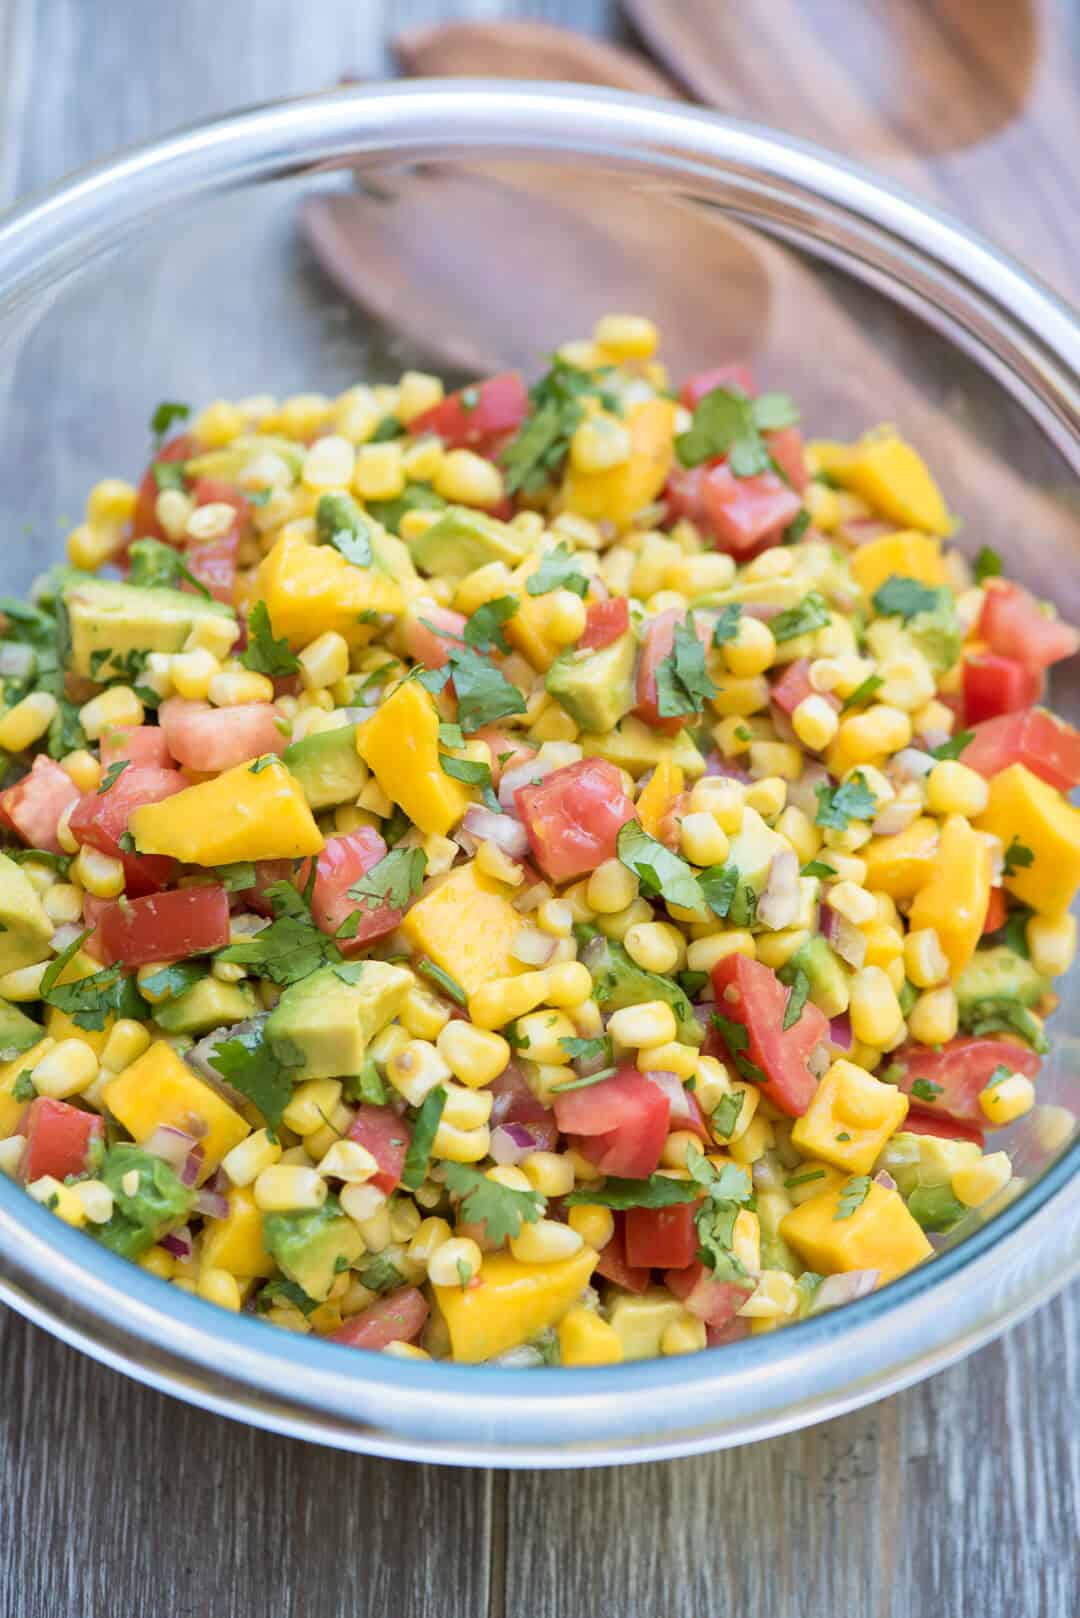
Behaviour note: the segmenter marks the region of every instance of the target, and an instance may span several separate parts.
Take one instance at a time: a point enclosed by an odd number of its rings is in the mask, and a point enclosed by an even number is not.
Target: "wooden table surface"
[[[1080,1608],[1077,1544],[1080,1456],[1074,1433],[1080,1396],[1080,1295],[1075,1288],[980,1353],[903,1394],[797,1435],[694,1460],[582,1473],[498,1473],[415,1466],[338,1454],[209,1416],[97,1366],[8,1312],[0,1311],[0,1618],[329,1618],[382,1613],[397,1618],[885,1618],[1071,1618]],[[965,216],[1075,297],[1076,61],[1077,8],[1063,0],[758,0],[632,0],[627,8],[697,96],[874,160]],[[540,17],[627,38],[613,0],[183,0],[6,0],[0,10],[0,206],[123,144],[238,105],[391,71],[387,40],[396,29],[451,18]]]

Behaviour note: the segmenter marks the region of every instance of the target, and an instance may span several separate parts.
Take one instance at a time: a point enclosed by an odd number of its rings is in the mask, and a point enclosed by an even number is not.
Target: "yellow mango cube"
[[[549,633],[549,616],[554,594],[530,595],[527,589],[527,579],[541,567],[541,557],[534,555],[526,559],[512,574],[509,589],[518,601],[517,610],[505,626],[505,632],[508,640],[538,672],[546,672],[555,658],[564,648],[564,642]]]
[[[430,694],[414,680],[400,685],[363,726],[357,737],[357,747],[386,796],[399,805],[426,836],[445,836],[461,818],[472,799],[467,787],[444,772],[440,764],[438,739],[439,715]]]
[[[894,835],[875,837],[858,852],[867,864],[866,886],[868,890],[886,893],[895,900],[910,900],[929,880],[939,843],[939,824],[932,817],[919,817],[903,831]]]
[[[900,525],[943,537],[951,532],[952,524],[943,499],[921,455],[891,428],[883,427],[870,432],[852,446],[818,441],[809,446],[816,465],[844,488],[862,497],[879,515]]]
[[[239,1278],[270,1277],[277,1266],[265,1246],[263,1236],[263,1216],[257,1205],[250,1187],[235,1187],[227,1195],[229,1210],[224,1219],[207,1219],[201,1242],[201,1264],[206,1268],[220,1268]]]
[[[862,1203],[847,1218],[836,1218],[844,1188],[835,1189],[804,1202],[781,1220],[780,1233],[807,1267],[819,1273],[833,1273],[876,1268],[881,1286],[907,1272],[932,1254],[931,1244],[897,1191],[872,1182]]]
[[[902,530],[868,542],[852,552],[850,564],[852,572],[868,599],[893,575],[912,578],[929,587],[945,584],[945,574],[939,541],[929,535],[912,530]]]
[[[992,880],[992,858],[986,841],[961,815],[947,817],[942,827],[937,851],[927,880],[915,896],[908,916],[911,931],[933,928],[950,963],[951,976],[956,977],[969,962],[978,944],[986,918]],[[1077,856],[1080,861],[1080,846],[1078,842]],[[1074,813],[1080,826],[1080,814]]]
[[[563,485],[562,498],[567,509],[593,520],[606,519],[621,529],[630,527],[636,514],[656,500],[663,488],[672,465],[676,403],[671,400],[658,398],[640,402],[631,408],[627,421],[631,442],[630,459],[603,472],[582,472],[570,462]]]
[[[668,757],[660,761],[637,802],[636,809],[637,817],[644,828],[651,836],[658,837],[661,821],[684,788],[684,771]]]
[[[527,970],[510,952],[523,920],[514,909],[500,884],[479,873],[473,861],[455,870],[441,885],[434,887],[409,909],[400,926],[418,953],[426,955],[456,980],[470,996],[485,983]]]
[[[45,1028],[50,1037],[58,1042],[63,1040],[77,1039],[86,1044],[99,1056],[110,1034],[115,1018],[111,1014],[106,1016],[104,1030],[88,1030],[77,1025],[69,1014],[52,1005],[46,1009]],[[95,970],[102,969],[98,965]]]
[[[359,567],[350,563],[331,545],[313,545],[300,534],[284,532],[257,569],[250,601],[264,600],[275,635],[286,637],[295,650],[304,647],[321,634],[332,631],[341,634],[351,646],[368,645],[376,627],[371,621],[362,621],[366,615],[388,613],[399,617],[405,605],[401,589],[394,579],[376,567]]]
[[[595,1311],[582,1306],[574,1306],[564,1316],[558,1328],[561,1364],[568,1367],[601,1365],[621,1362],[623,1357],[622,1343],[615,1329]]]
[[[881,1082],[855,1063],[841,1059],[834,1062],[823,1077],[807,1112],[796,1120],[791,1132],[792,1145],[806,1156],[818,1158],[852,1174],[868,1174],[886,1141],[902,1123],[908,1111],[908,1097],[896,1087]]]
[[[1003,883],[1016,897],[1042,914],[1060,915],[1070,907],[1080,882],[1080,812],[1057,790],[1017,762],[991,778],[987,808],[975,823],[979,829],[998,836],[1006,850],[1014,839],[1032,850],[1034,858],[1029,867],[1016,866]]]
[[[159,1126],[170,1126],[194,1135],[205,1153],[199,1180],[205,1180],[216,1170],[225,1154],[249,1134],[251,1125],[189,1067],[164,1040],[157,1040],[133,1063],[103,1088],[104,1103],[138,1144],[148,1139]]]
[[[20,1076],[25,1070],[30,1070],[52,1049],[55,1042],[51,1037],[46,1037],[0,1068],[0,1139],[6,1139],[14,1134],[27,1105],[27,1101],[16,1099],[14,1090]]]
[[[244,763],[159,802],[138,807],[130,816],[129,827],[139,852],[169,855],[189,864],[209,865],[277,858],[296,858],[319,853],[325,844],[299,782],[277,758],[268,756],[252,764]]]
[[[477,1277],[479,1284],[463,1288],[457,1285],[432,1288],[449,1333],[454,1360],[472,1364],[506,1352],[556,1324],[579,1297],[590,1279],[599,1255],[586,1246],[571,1258],[545,1263],[527,1264],[500,1253],[485,1256]]]
[[[657,1357],[661,1351],[661,1340],[667,1327],[682,1320],[687,1315],[683,1304],[665,1289],[652,1288],[638,1295],[621,1294],[613,1303],[610,1312],[610,1323],[622,1346],[623,1360],[633,1360]]]

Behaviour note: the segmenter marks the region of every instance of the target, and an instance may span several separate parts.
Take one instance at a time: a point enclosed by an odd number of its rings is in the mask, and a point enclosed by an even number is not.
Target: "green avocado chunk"
[[[289,746],[283,755],[283,762],[300,783],[311,809],[316,812],[356,800],[368,778],[368,771],[357,750],[356,741],[359,725],[355,724],[312,734]]]
[[[191,593],[164,587],[146,588],[80,574],[65,585],[61,596],[68,666],[73,673],[103,682],[120,674],[137,683],[141,657],[151,652],[173,653],[181,650],[194,625],[210,619],[235,620],[234,610],[226,604]]]
[[[283,1273],[315,1301],[325,1301],[338,1274],[354,1265],[363,1255],[365,1247],[361,1233],[355,1223],[344,1214],[336,1197],[330,1194],[319,1209],[267,1214],[263,1222],[263,1242]]]
[[[105,1224],[88,1227],[90,1233],[111,1250],[125,1257],[136,1258],[153,1246],[168,1229],[183,1220],[190,1212],[195,1200],[195,1190],[186,1186],[167,1162],[130,1143],[118,1143],[106,1153],[100,1176],[114,1196],[114,1212]],[[130,1188],[129,1175],[137,1175],[137,1187]]]
[[[935,608],[915,615],[907,624],[907,632],[926,658],[935,674],[944,674],[955,665],[960,656],[963,642],[963,634],[956,616],[952,594],[948,589],[942,589],[937,591],[937,604]]]
[[[413,982],[412,974],[400,967],[376,959],[324,967],[288,987],[267,1020],[265,1030],[268,1041],[290,1041],[305,1059],[294,1073],[295,1082],[315,1078],[349,1076],[360,1072],[368,1042],[397,1014]]]
[[[155,1006],[154,1017],[160,1027],[170,1034],[203,1035],[223,1025],[242,1021],[256,1015],[258,1008],[252,988],[246,983],[228,984],[209,974],[191,988],[172,999]]]
[[[635,700],[633,682],[637,638],[632,630],[628,630],[614,642],[600,650],[564,651],[555,658],[546,676],[546,688],[582,730],[599,734],[613,729],[633,707]]]
[[[1004,944],[976,952],[957,980],[956,985],[960,1030],[976,1035],[1002,1032],[1015,1034],[1040,1053],[1048,1048],[1042,1028],[1029,1009],[1041,1000],[1049,985],[1030,963]]]
[[[686,730],[681,730],[673,738],[655,731],[634,716],[628,714],[617,727],[606,732],[584,732],[578,739],[584,755],[601,757],[636,776],[655,767],[666,757],[683,770],[687,780],[695,781],[703,775],[706,767],[704,759]]]
[[[44,1029],[11,1003],[0,997],[0,1062],[6,1063],[30,1048],[44,1036]]]
[[[944,1232],[956,1225],[969,1211],[956,1197],[947,1183],[933,1186],[918,1186],[908,1198],[908,1210],[925,1231]]]
[[[794,1276],[799,1276],[803,1267],[781,1234],[780,1223],[784,1216],[792,1211],[793,1204],[784,1191],[759,1191],[756,1196],[761,1242],[761,1260],[763,1268],[780,1269]]]
[[[676,1019],[678,1041],[700,1047],[704,1041],[705,1032],[688,998],[675,981],[638,967],[620,944],[599,934],[586,945],[581,957],[594,978],[593,998],[609,1012],[656,999],[670,1005]]]
[[[849,999],[848,970],[822,935],[815,935],[808,939],[792,957],[788,965],[804,972],[810,984],[809,1000],[829,1018],[837,1016],[847,1009]]]
[[[738,870],[739,880],[728,913],[728,921],[732,926],[745,927],[752,925],[756,917],[757,902],[766,887],[773,858],[789,849],[787,842],[770,828],[756,811],[748,807],[744,809],[740,831],[731,841],[726,864]]]
[[[426,573],[455,582],[482,566],[497,560],[516,568],[534,548],[526,535],[507,524],[468,507],[450,506],[438,520],[410,543],[413,561]]]
[[[17,864],[5,855],[0,856],[0,974],[46,960],[49,953],[49,946],[55,927],[46,914],[36,891],[25,874]]]
[[[980,1147],[974,1142],[900,1131],[887,1142],[875,1165],[875,1170],[884,1170],[893,1177],[902,1196],[909,1197],[918,1189],[948,1188],[953,1174],[959,1169],[977,1162],[982,1155]]]

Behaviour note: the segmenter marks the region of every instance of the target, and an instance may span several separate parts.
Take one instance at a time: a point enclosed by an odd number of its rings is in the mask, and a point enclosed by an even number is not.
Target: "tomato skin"
[[[115,763],[125,759],[131,766],[164,769],[172,767],[174,761],[168,747],[164,731],[158,726],[140,725],[127,727],[118,727],[105,732],[100,741],[100,761],[104,770]]]
[[[357,1142],[373,1155],[379,1167],[371,1182],[380,1190],[388,1194],[396,1188],[400,1181],[412,1133],[409,1124],[389,1106],[362,1104],[357,1109],[347,1133],[349,1139]]]
[[[329,838],[317,858],[316,875],[311,898],[312,917],[320,930],[334,938],[344,955],[356,954],[371,942],[393,931],[399,923],[404,912],[383,902],[371,910],[366,902],[350,899],[347,890],[386,856],[387,848],[383,838],[371,827],[361,827],[353,832]],[[356,935],[337,938],[337,930],[358,908],[361,912]],[[296,886],[303,892],[309,876],[310,864],[306,860],[295,877]]]
[[[983,926],[983,935],[992,934],[1004,926],[1007,919],[1008,911],[1004,890],[999,887],[993,887],[991,891],[985,920]]]
[[[451,394],[409,423],[409,433],[414,436],[426,433],[437,433],[448,449],[467,447],[483,453],[498,446],[493,442],[503,436],[517,431],[529,410],[528,392],[522,378],[518,372],[505,372]],[[463,400],[467,392],[475,395],[475,403],[469,409]]]
[[[224,535],[211,541],[189,543],[185,551],[185,563],[191,573],[210,593],[214,599],[230,605],[234,600],[240,537],[239,530],[235,527]],[[185,583],[184,588],[191,588]]]
[[[747,1029],[748,1043],[743,1055],[766,1075],[766,1082],[760,1085],[763,1094],[787,1115],[797,1117],[805,1113],[816,1091],[817,1082],[806,1064],[811,1051],[825,1038],[829,1025],[823,1013],[808,1000],[794,1026],[785,1030],[782,1025],[790,993],[771,969],[742,955],[731,955],[718,962],[711,971],[718,1011],[731,1021],[740,1023]]]
[[[208,885],[147,895],[130,901],[108,901],[99,916],[94,940],[96,953],[105,963],[136,967],[164,960],[176,960],[225,947],[229,941],[229,897],[224,887]]]
[[[978,635],[990,644],[991,651],[1003,657],[1012,658],[1040,669],[1075,654],[1080,647],[1080,630],[1043,613],[1037,600],[1022,586],[1012,581],[994,580],[987,583],[978,628]]]
[[[536,756],[536,748],[522,742],[519,737],[507,733],[493,725],[482,727],[475,732],[474,739],[482,740],[489,747],[491,754],[491,769],[493,786],[497,792],[503,773],[527,762]]]
[[[656,1209],[640,1208],[628,1209],[626,1217],[626,1255],[630,1266],[678,1270],[685,1269],[694,1261],[698,1246],[694,1204],[684,1203]]]
[[[736,389],[752,397],[756,391],[753,374],[748,365],[736,361],[694,373],[684,381],[680,390],[680,402],[692,412],[706,395],[718,388]]]
[[[736,477],[724,462],[710,467],[701,483],[702,505],[718,547],[739,558],[780,543],[785,529],[802,509],[798,494],[771,470],[749,477]]]
[[[965,722],[970,725],[1030,707],[1042,695],[1043,679],[1040,670],[1020,661],[991,652],[966,657],[963,664],[963,693]]]
[[[644,1293],[651,1285],[651,1272],[648,1268],[631,1266],[627,1259],[626,1246],[626,1213],[617,1211],[614,1216],[614,1230],[611,1238],[601,1251],[596,1273],[620,1287],[634,1293]]]
[[[134,539],[149,537],[168,542],[168,537],[158,522],[156,515],[156,502],[159,491],[152,467],[157,462],[185,461],[197,453],[198,447],[194,438],[189,434],[180,434],[162,445],[156,452],[151,463],[146,470],[138,488],[132,523],[132,535]]]
[[[421,1293],[415,1287],[404,1287],[378,1300],[344,1322],[342,1326],[327,1335],[328,1340],[356,1348],[379,1351],[394,1341],[410,1342],[419,1334],[428,1316],[428,1306]]]
[[[686,1268],[671,1268],[663,1278],[670,1292],[683,1302],[688,1311],[704,1321],[711,1328],[718,1330],[731,1324],[736,1318],[736,1313],[753,1291],[753,1283],[717,1279],[712,1271],[698,1261],[694,1261]]]
[[[26,1136],[27,1143],[19,1168],[20,1180],[28,1184],[44,1175],[51,1175],[62,1182],[68,1175],[83,1175],[91,1165],[91,1154],[97,1142],[104,1148],[105,1124],[101,1116],[83,1111],[65,1102],[46,1097],[38,1097],[26,1108],[18,1131]]]
[[[407,653],[415,661],[433,669],[442,668],[448,661],[453,647],[464,645],[463,634],[467,620],[463,614],[431,603],[421,606],[416,612],[407,614],[403,622],[402,631]]]
[[[519,817],[524,822],[536,862],[550,880],[560,884],[594,871],[605,860],[615,856],[618,830],[634,816],[633,804],[623,791],[619,770],[614,765],[597,758],[585,758],[553,772],[539,782],[518,788],[514,795]]]
[[[577,650],[598,650],[612,644],[624,634],[629,626],[629,603],[627,597],[613,597],[607,600],[592,603],[587,607],[585,628],[577,643]]]
[[[790,485],[801,495],[810,480],[806,462],[802,434],[796,425],[768,432],[763,435],[770,455]]]
[[[73,835],[81,842],[87,843],[123,863],[127,896],[137,897],[163,888],[176,870],[176,861],[166,856],[130,854],[120,847],[119,838],[127,831],[129,816],[136,807],[164,800],[189,785],[179,770],[137,766],[133,764],[123,771],[105,792],[96,791],[82,796],[69,821]]]
[[[664,611],[651,620],[646,629],[636,671],[636,713],[644,722],[666,734],[675,734],[686,726],[695,716],[691,714],[660,716],[657,677],[658,667],[672,652],[676,627],[685,623],[687,614],[683,610],[671,608]],[[708,650],[711,640],[711,627],[703,620],[694,620],[694,629],[704,649]]]
[[[797,706],[810,695],[816,695],[809,679],[810,658],[801,658],[790,664],[772,686],[770,692],[770,701],[790,718]],[[830,693],[825,693],[825,700],[838,711],[841,703]]]
[[[228,504],[236,511],[238,532],[244,533],[252,526],[253,508],[250,502],[233,482],[220,478],[200,477],[196,481],[191,492],[196,507],[211,504]]]
[[[278,713],[270,702],[245,703],[231,707],[214,708],[207,702],[171,696],[159,706],[159,719],[169,750],[178,762],[190,769],[216,773],[268,753],[280,754],[285,750],[286,740],[278,726]]]
[[[962,753],[962,761],[988,779],[1013,763],[1022,763],[1028,770],[1059,790],[1067,792],[1080,783],[1080,731],[1042,708],[1026,708],[983,721],[975,727],[975,734]]]
[[[896,1082],[901,1090],[910,1095],[915,1081],[922,1079],[940,1086],[942,1091],[930,1101],[916,1097],[922,1116],[976,1127],[981,1131],[991,1127],[979,1103],[979,1094],[1000,1064],[1033,1080],[1041,1068],[1041,1058],[1028,1047],[1014,1040],[974,1036],[960,1036],[938,1050],[918,1045],[906,1045],[891,1055],[890,1060],[902,1068]]]
[[[554,1110],[560,1131],[572,1137],[577,1148],[603,1172],[625,1178],[645,1178],[657,1168],[668,1130],[670,1105],[667,1095],[634,1067],[622,1066],[615,1075],[592,1086],[555,1097]]]
[[[0,794],[0,808],[6,821],[18,836],[29,846],[61,853],[56,831],[61,817],[69,805],[81,797],[79,790],[60,765],[40,753],[35,757],[31,770],[20,780]]]
[[[903,1124],[903,1131],[946,1139],[972,1141],[982,1149],[984,1145],[984,1128],[957,1122],[942,1115],[935,1116],[916,1107],[910,1110]]]

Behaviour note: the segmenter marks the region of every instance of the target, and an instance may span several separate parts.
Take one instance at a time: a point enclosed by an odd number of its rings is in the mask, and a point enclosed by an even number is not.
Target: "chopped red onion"
[[[928,753],[950,740],[950,732],[938,727],[933,727],[921,733],[916,739]]]
[[[475,854],[478,845],[478,839],[465,830],[463,824],[455,829],[452,835],[452,841],[456,843],[469,858]]]
[[[700,1108],[692,1092],[687,1091],[683,1083],[675,1073],[667,1070],[648,1070],[644,1076],[664,1091],[670,1102],[669,1129],[688,1130],[697,1133],[702,1140],[708,1140],[709,1136]]]
[[[767,622],[785,610],[779,603],[771,602],[743,602],[742,607],[742,612],[745,616]]]
[[[882,836],[898,835],[907,829],[920,813],[921,809],[918,804],[908,801],[892,801],[886,805],[874,819],[871,828],[875,835]]]
[[[751,1177],[754,1188],[759,1190],[774,1191],[782,1189],[783,1185],[783,1177],[778,1165],[767,1157],[762,1157],[754,1162],[751,1169]]]
[[[830,1020],[830,1027],[829,1038],[832,1044],[839,1049],[850,1050],[853,1043],[853,1033],[849,1014],[846,1011]]]
[[[553,889],[546,883],[541,881],[535,883],[524,889],[511,901],[514,909],[521,914],[528,914],[553,897]]]
[[[887,1191],[893,1191],[897,1189],[897,1183],[887,1171],[881,1170],[873,1176],[874,1182]]]
[[[489,1086],[494,1098],[490,1122],[494,1125],[514,1123],[525,1123],[532,1129],[535,1124],[553,1122],[550,1109],[539,1100],[529,1085],[519,1065],[513,1059]]]
[[[935,766],[937,762],[929,753],[915,747],[908,747],[897,753],[891,761],[888,772],[896,778],[903,780],[919,780],[925,778]]]
[[[832,778],[823,765],[812,761],[807,763],[797,781],[788,784],[787,803],[799,809],[812,820],[816,817],[819,805],[816,793],[816,787],[832,784]]]
[[[220,1193],[212,1191],[205,1187],[197,1192],[193,1206],[195,1211],[207,1217],[221,1219],[227,1218],[229,1210],[229,1205],[225,1196]]]
[[[552,936],[526,924],[520,927],[515,935],[511,948],[511,953],[515,960],[537,970],[547,965],[555,951],[556,941]]]
[[[50,945],[59,955],[86,931],[82,924],[68,923],[58,927],[51,937]]]
[[[184,1185],[190,1187],[196,1184],[202,1169],[205,1154],[201,1146],[195,1145],[178,1167],[180,1179]]]
[[[861,968],[865,960],[867,944],[865,934],[845,917],[834,911],[827,901],[823,901],[820,907],[819,929],[828,943],[845,962],[854,968]]]
[[[819,907],[819,930],[826,942],[832,945],[836,936],[837,928],[840,919],[838,913],[832,909],[828,902],[823,900]]]
[[[514,796],[517,790],[542,779],[557,767],[550,761],[543,761],[537,756],[512,767],[505,771],[501,778],[498,791],[498,800],[505,809],[513,809],[515,800]]]
[[[498,1126],[491,1132],[489,1148],[490,1154],[496,1163],[502,1165],[516,1165],[524,1158],[537,1150],[536,1141],[529,1128],[522,1124],[512,1123]]]
[[[498,814],[478,804],[474,804],[465,812],[461,827],[472,836],[482,841],[491,841],[512,859],[521,859],[527,854],[529,846],[528,836],[523,824],[512,814]]]
[[[770,718],[777,735],[781,741],[790,744],[801,746],[799,739],[787,714],[774,703],[770,707]]]
[[[175,1231],[168,1233],[160,1238],[160,1245],[178,1259],[185,1261],[192,1256],[193,1248],[193,1239],[189,1225],[184,1225]]]
[[[798,915],[800,902],[798,857],[792,849],[785,849],[773,856],[770,863],[767,882],[757,907],[757,919],[765,926],[773,930],[779,930],[793,925]]]
[[[717,752],[710,752],[706,759],[705,775],[733,780],[745,784],[749,784],[752,778],[749,772],[723,758]]]
[[[161,1125],[154,1129],[151,1135],[143,1144],[143,1149],[150,1154],[163,1160],[179,1170],[193,1150],[199,1150],[195,1136],[168,1125]]]
[[[855,1301],[873,1291],[878,1282],[879,1270],[860,1270],[827,1276],[819,1288],[810,1309],[811,1315]]]

